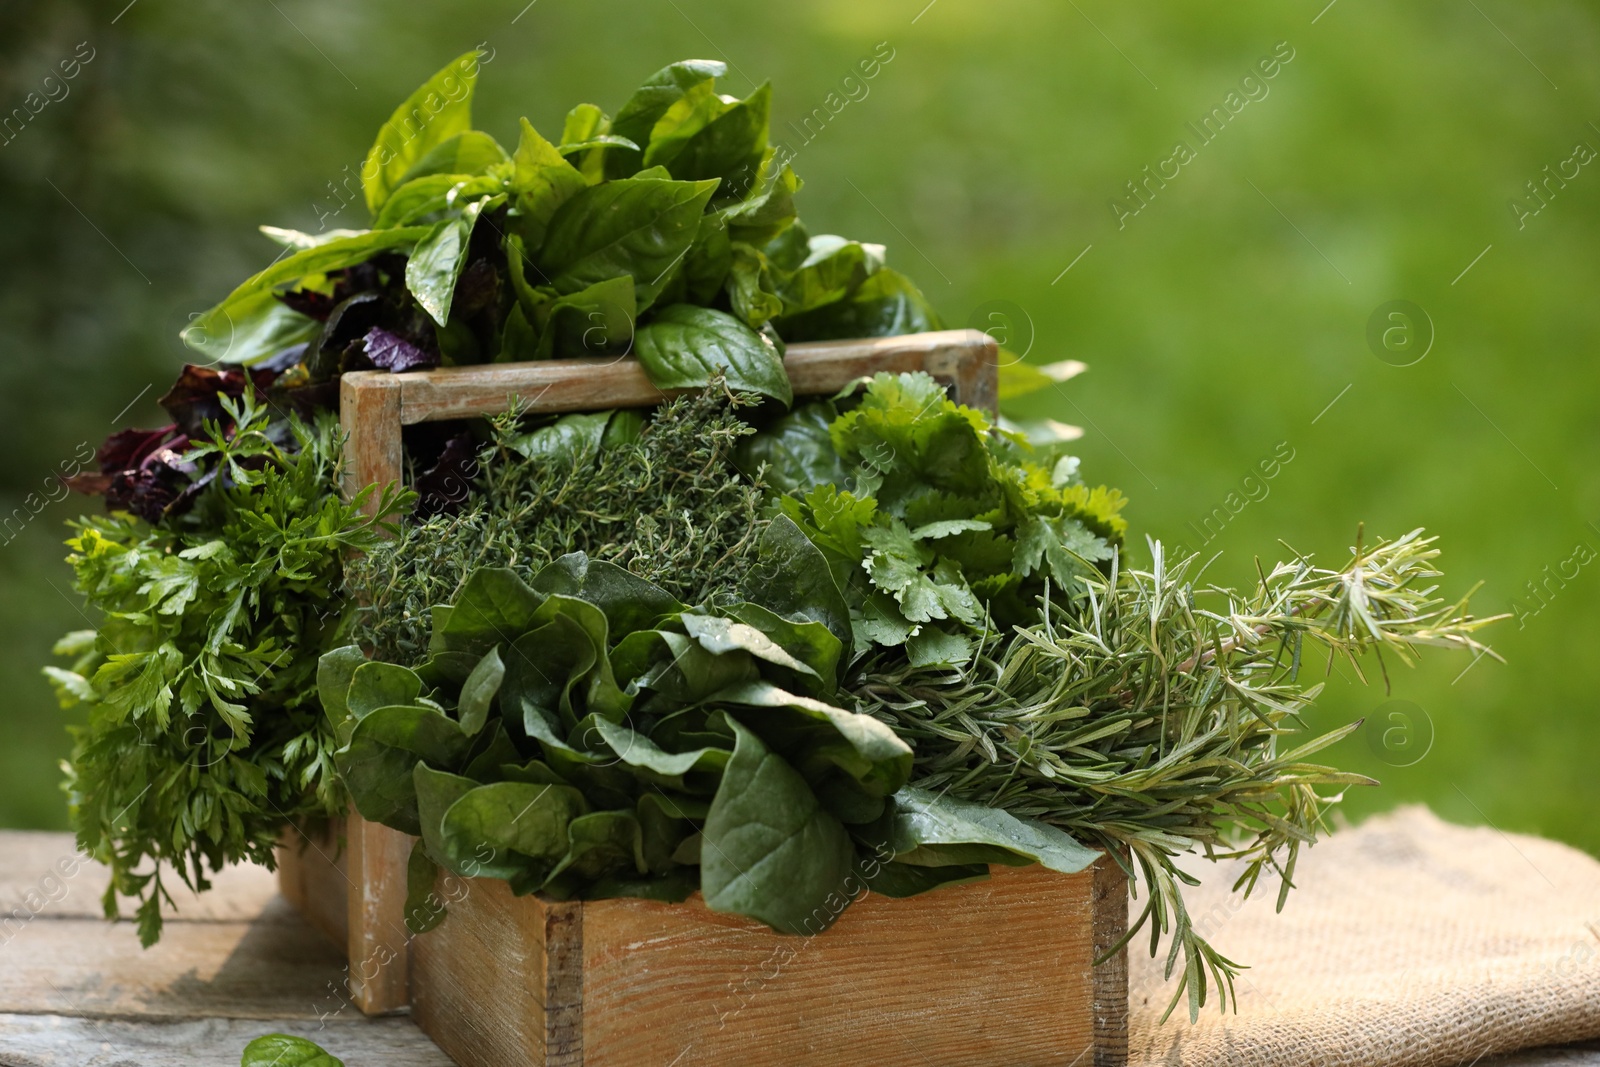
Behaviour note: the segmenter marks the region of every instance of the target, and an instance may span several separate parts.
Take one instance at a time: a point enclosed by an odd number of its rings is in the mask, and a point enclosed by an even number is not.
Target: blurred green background
[[[1084,425],[1084,472],[1126,490],[1135,532],[1219,554],[1212,575],[1240,583],[1292,545],[1338,563],[1358,529],[1394,535],[1422,525],[1441,535],[1450,595],[1482,579],[1481,613],[1527,609],[1490,634],[1509,664],[1439,654],[1368,688],[1335,675],[1314,727],[1374,716],[1332,758],[1385,782],[1347,797],[1352,817],[1419,799],[1453,820],[1550,835],[1600,853],[1597,684],[1600,458],[1595,396],[1600,166],[1582,163],[1600,144],[1600,14],[1591,4],[1246,2],[1156,14],[1101,0],[835,0],[774,6],[686,0],[466,0],[447,4],[54,0],[0,9],[0,110],[26,109],[0,138],[0,518],[1,826],[63,827],[56,763],[66,753],[65,722],[38,670],[58,634],[85,625],[60,564],[62,525],[84,502],[54,501],[53,473],[120,425],[161,422],[155,402],[184,359],[178,329],[276,253],[254,226],[363,226],[364,208],[332,198],[396,103],[444,62],[480,42],[493,53],[479,83],[477,123],[510,143],[519,114],[548,132],[581,99],[614,109],[644,76],[675,58],[726,59],[730,93],[776,83],[774,138],[795,147],[809,227],[883,242],[953,324],[992,329],[1031,362],[1084,359],[1090,373],[1019,405],[1019,413]],[[1208,144],[1191,130],[1276,48],[1282,63]],[[1416,364],[1429,329],[1414,313],[1374,350],[1366,335],[1375,310],[1400,298],[1422,307],[1435,336]],[[1168,159],[1181,139],[1195,157],[1134,201],[1125,186]],[[843,81],[873,54],[891,57],[869,83]],[[1276,477],[1244,481],[1277,452]],[[808,142],[792,128],[817,107]],[[1555,173],[1538,201],[1524,185]],[[77,57],[77,77],[60,81],[60,62]]]

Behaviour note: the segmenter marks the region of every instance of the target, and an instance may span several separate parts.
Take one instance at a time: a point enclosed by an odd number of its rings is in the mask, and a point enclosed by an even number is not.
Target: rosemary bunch
[[[1354,732],[1360,721],[1290,748],[1283,740],[1303,727],[1298,715],[1323,688],[1300,680],[1304,656],[1325,650],[1328,670],[1343,660],[1364,680],[1360,658],[1369,652],[1410,664],[1418,647],[1431,645],[1495,655],[1472,635],[1490,621],[1469,615],[1466,598],[1452,603],[1435,598],[1434,540],[1419,532],[1354,550],[1342,569],[1326,570],[1300,554],[1264,573],[1248,595],[1201,584],[1194,557],[1170,563],[1156,541],[1148,571],[1113,562],[1108,576],[1083,577],[1084,590],[1067,606],[1046,596],[1038,624],[991,636],[966,669],[919,669],[886,650],[859,664],[851,683],[859,709],[879,716],[915,747],[914,784],[1037,818],[1108,850],[1146,888],[1147,900],[1127,938],[1149,925],[1152,957],[1170,934],[1164,974],[1169,979],[1182,955],[1183,975],[1163,1020],[1186,995],[1194,1019],[1214,983],[1226,1009],[1240,965],[1219,954],[1193,927],[1180,888],[1198,881],[1175,865],[1177,856],[1198,848],[1210,859],[1243,859],[1246,867],[1233,889],[1249,894],[1267,867],[1280,876],[1279,909],[1291,887],[1299,848],[1314,843],[1326,809],[1342,795],[1318,791],[1374,781],[1310,761],[1311,756]]]
[[[563,436],[563,422],[544,429],[555,445],[530,449],[521,419],[513,411],[492,421],[489,441],[477,455],[472,496],[461,511],[405,525],[400,535],[346,565],[347,590],[363,603],[357,610],[357,639],[380,659],[409,664],[426,656],[431,606],[454,602],[469,575],[481,567],[510,567],[529,577],[559,555],[580,550],[658,584],[686,604],[735,588],[753,558],[764,526],[760,481],[744,477],[733,465],[733,449],[753,429],[736,414],[760,398],[727,392],[719,377],[710,388],[665,402],[645,423],[602,441]]]

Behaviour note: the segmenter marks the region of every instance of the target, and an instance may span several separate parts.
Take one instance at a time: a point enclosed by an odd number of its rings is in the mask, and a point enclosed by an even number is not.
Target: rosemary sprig
[[[1361,726],[1360,720],[1291,748],[1283,740],[1304,727],[1299,715],[1323,688],[1299,679],[1305,646],[1327,649],[1327,671],[1342,659],[1364,680],[1360,660],[1369,651],[1410,665],[1422,645],[1496,655],[1473,635],[1496,618],[1473,618],[1464,598],[1453,603],[1435,598],[1434,540],[1418,531],[1365,548],[1358,542],[1342,569],[1326,570],[1300,554],[1263,572],[1249,595],[1199,583],[1197,558],[1168,562],[1160,543],[1151,541],[1152,566],[1142,570],[1113,559],[1109,575],[1083,579],[1082,595],[1065,604],[1047,597],[1039,623],[989,637],[967,669],[919,669],[885,649],[859,664],[852,683],[860,710],[872,712],[914,745],[916,784],[1047,821],[1109,851],[1146,891],[1147,901],[1127,937],[1149,925],[1152,957],[1168,935],[1165,978],[1182,962],[1182,978],[1163,1019],[1186,997],[1194,1019],[1214,984],[1225,1011],[1241,965],[1221,955],[1193,928],[1181,887],[1199,883],[1175,864],[1177,856],[1198,848],[1210,859],[1243,859],[1246,868],[1233,887],[1248,895],[1268,867],[1280,877],[1278,908],[1284,905],[1301,847],[1315,842],[1326,809],[1340,799],[1343,787],[1375,781],[1309,760]]]

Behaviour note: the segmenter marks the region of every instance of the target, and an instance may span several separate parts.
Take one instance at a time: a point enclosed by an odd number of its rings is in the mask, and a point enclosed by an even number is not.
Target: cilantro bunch
[[[1048,587],[1062,597],[1081,591],[1081,579],[1098,573],[1121,543],[1126,524],[1120,513],[1126,499],[1115,489],[1088,486],[1079,478],[1077,458],[993,426],[984,413],[954,403],[931,376],[877,374],[841,415],[832,401],[809,405],[782,419],[742,450],[747,468],[764,464],[770,482],[787,490],[778,505],[822,549],[835,580],[851,602],[854,650],[858,656],[875,647],[903,647],[913,667],[966,663],[983,634],[1035,621]]]

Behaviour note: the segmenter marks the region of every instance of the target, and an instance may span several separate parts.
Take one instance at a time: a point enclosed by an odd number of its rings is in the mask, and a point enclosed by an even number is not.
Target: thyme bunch
[[[736,587],[753,559],[765,524],[761,481],[743,476],[732,463],[733,451],[740,438],[755,431],[736,414],[758,398],[727,392],[718,380],[711,388],[663,403],[634,438],[525,455],[517,449],[524,426],[514,410],[492,421],[489,441],[478,455],[471,499],[460,512],[406,525],[400,535],[346,565],[347,590],[364,604],[357,611],[357,638],[380,659],[409,664],[426,657],[430,607],[454,602],[471,572],[483,567],[507,567],[529,577],[558,556],[575,550],[623,567],[692,605]]]
[[[1424,645],[1496,655],[1472,635],[1494,619],[1472,617],[1465,598],[1452,603],[1435,597],[1434,539],[1417,532],[1354,550],[1343,568],[1326,570],[1299,553],[1264,573],[1248,594],[1201,584],[1195,557],[1171,563],[1155,541],[1149,570],[1114,560],[1109,575],[1081,578],[1085,594],[1066,605],[1047,596],[1039,623],[988,637],[965,669],[917,669],[902,656],[881,653],[859,665],[851,684],[860,710],[872,712],[912,743],[915,753],[913,784],[1041,819],[1107,851],[1146,888],[1147,901],[1126,937],[1149,925],[1152,957],[1170,934],[1165,978],[1182,962],[1182,977],[1163,1021],[1185,996],[1193,1019],[1215,984],[1225,1010],[1241,965],[1221,955],[1193,928],[1181,888],[1198,882],[1174,861],[1196,847],[1211,859],[1243,859],[1246,867],[1234,887],[1248,895],[1268,868],[1279,876],[1278,908],[1284,905],[1301,847],[1314,843],[1326,809],[1340,799],[1343,787],[1375,781],[1311,761],[1311,757],[1361,727],[1359,721],[1291,747],[1288,738],[1303,727],[1299,714],[1323,689],[1300,678],[1306,655],[1326,651],[1328,670],[1345,661],[1364,682],[1361,659],[1368,653],[1410,664]]]

